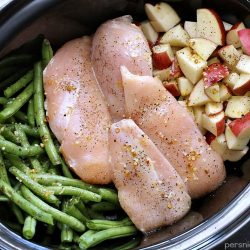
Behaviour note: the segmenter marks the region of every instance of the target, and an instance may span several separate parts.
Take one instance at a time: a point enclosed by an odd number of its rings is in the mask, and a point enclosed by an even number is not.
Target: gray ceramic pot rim
[[[151,250],[162,249],[211,249],[227,239],[250,221],[250,184],[248,184],[241,193],[236,196],[228,205],[219,212],[207,220],[203,222],[194,228],[184,233],[169,240],[161,242],[152,246],[144,248],[143,249]],[[0,49],[2,49],[13,36],[27,24],[44,11],[54,6],[60,2],[60,0],[42,0],[24,1],[18,2],[18,0],[14,0],[0,12],[5,14],[5,18],[3,21],[0,17],[0,34],[2,34],[0,40]],[[38,249],[40,250],[47,249],[25,240],[20,237],[0,223],[0,245],[2,249]],[[241,2],[250,5],[248,1],[238,1]],[[10,7],[15,7],[14,11],[10,11]]]

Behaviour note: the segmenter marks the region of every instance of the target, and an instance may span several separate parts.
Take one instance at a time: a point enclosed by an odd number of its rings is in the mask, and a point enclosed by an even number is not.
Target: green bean
[[[0,112],[0,122],[2,122],[4,121],[13,115],[29,100],[33,93],[33,83],[31,83],[12,101],[7,103],[5,108]]]
[[[28,70],[27,68],[23,68],[23,69],[16,71],[14,72],[16,73],[14,73],[7,78],[0,82],[0,90],[2,90],[14,83],[16,81],[25,74]]]
[[[61,163],[63,175],[68,178],[72,178],[73,179],[74,178],[70,171],[68,166],[66,164],[64,160],[64,158],[63,160],[61,156]]]
[[[58,199],[53,193],[53,192],[49,190],[45,187],[39,184],[32,179],[27,175],[15,167],[11,167],[9,170],[9,172],[13,174],[16,178],[30,189],[36,194],[43,199],[48,202],[57,205],[59,205],[60,201]]]
[[[35,59],[36,58],[32,55],[28,54],[21,54],[19,55],[15,55],[9,56],[5,58],[3,58],[0,62],[0,69],[1,69],[8,66],[18,65],[22,65],[32,63]]]
[[[27,115],[23,112],[20,110],[18,110],[14,115],[15,118],[20,122],[27,123],[28,121]]]
[[[81,199],[90,201],[97,202],[101,201],[101,196],[95,193],[75,187],[67,186],[48,186],[47,185],[46,190],[53,192],[56,195],[66,195],[79,196]]]
[[[22,232],[24,237],[29,240],[33,238],[35,234],[36,228],[36,220],[30,216],[27,216],[24,222],[24,224]]]
[[[50,235],[51,235],[55,232],[56,226],[54,225],[47,225],[47,228],[46,233]]]
[[[140,242],[140,238],[139,237],[135,237],[137,238],[134,238],[127,242],[119,246],[115,247],[111,247],[112,250],[130,250],[138,246]]]
[[[7,98],[3,97],[0,97],[0,104],[2,105],[6,105],[8,101]]]
[[[66,242],[68,243],[73,241],[73,230],[66,225],[64,224],[62,225],[61,236],[61,242],[65,243]]]
[[[16,133],[18,137],[20,140],[22,146],[25,147],[29,147],[30,145],[29,141],[28,140],[26,135],[19,124],[17,124],[15,125],[16,129]],[[30,157],[29,160],[33,168],[38,172],[42,172],[42,167],[40,163],[37,158],[33,157]]]
[[[4,162],[3,157],[1,151],[0,152],[0,179],[5,182],[9,184],[9,181],[7,172]]]
[[[27,173],[29,173],[30,169],[22,160],[21,158],[15,155],[7,153],[4,153],[4,157],[8,159],[10,161],[11,165],[16,167],[17,168],[21,171]]]
[[[6,196],[0,195],[0,202],[9,202],[9,200]]]
[[[80,214],[83,214],[86,219],[90,219],[90,217],[88,211],[88,210],[85,206],[81,200],[80,202],[79,202],[76,204],[75,205],[77,209],[82,213]]]
[[[19,144],[19,140],[11,130],[12,129],[10,129],[6,126],[3,125],[0,129],[0,133],[5,139],[10,141],[16,144]]]
[[[88,184],[82,181],[77,179],[73,179],[57,175],[45,174],[35,174],[37,175],[33,175],[33,178],[39,183],[46,186],[51,185],[60,185],[76,187],[90,191],[94,192],[95,193],[99,193],[99,188],[95,187],[94,185]]]
[[[11,97],[16,93],[23,88],[29,83],[30,83],[33,78],[33,70],[31,70],[29,71],[17,81],[6,89],[4,90],[4,94],[6,98],[10,98]]]
[[[85,224],[86,223],[88,219],[81,213],[79,209],[78,209],[72,204],[70,204],[66,202],[63,205],[63,211],[68,214],[74,217]]]
[[[28,123],[31,127],[35,127],[35,119],[34,110],[34,106],[33,99],[30,99],[28,105],[27,113]]]
[[[35,91],[34,98],[34,107],[36,123],[37,124],[40,136],[45,147],[45,151],[47,152],[48,156],[51,161],[53,165],[57,165],[61,163],[60,157],[52,140],[50,132],[46,123],[46,120],[44,108],[44,98],[42,76],[41,62],[39,62],[34,65],[34,93]]]
[[[62,223],[67,225],[71,228],[76,231],[81,232],[85,231],[85,226],[78,220],[71,216],[70,216],[63,212],[50,206],[44,202],[32,193],[28,188],[23,185],[21,187],[21,191],[24,197],[33,204],[34,204],[38,207],[44,211],[48,214],[52,215],[54,219]]]
[[[120,207],[120,206],[117,205],[113,203],[107,202],[99,202],[101,203],[96,203],[91,205],[91,209],[94,211],[98,211],[96,212],[102,211],[100,212],[107,211],[113,211],[121,208]]]
[[[111,189],[105,188],[100,188],[93,185],[88,184],[80,180],[76,179],[72,179],[65,177],[48,174],[37,174],[32,177],[38,182],[43,185],[56,185],[60,184],[65,186],[69,186],[76,187],[90,191],[91,191],[100,195],[101,195],[102,199],[107,200],[114,203],[119,204],[117,193]]]
[[[22,147],[15,144],[11,142],[4,139],[5,138],[0,137],[0,150],[1,150],[8,153],[14,154],[14,155],[26,157],[39,155],[39,154],[43,153],[43,149],[38,145],[31,146],[27,147]]]
[[[46,39],[44,39],[42,45],[42,64],[44,68],[45,68],[53,56],[53,51],[50,45],[50,42]]]
[[[98,192],[102,197],[102,199],[110,202],[115,204],[119,204],[119,201],[117,193],[115,190],[107,188],[99,188],[99,192]]]
[[[96,245],[104,241],[109,239],[113,239],[117,238],[126,237],[134,234],[138,231],[137,230],[134,226],[123,226],[125,227],[113,228],[112,228],[104,230],[94,233],[90,235],[86,235],[86,233],[83,234],[79,239],[79,244],[80,248],[85,249],[87,249]]]
[[[86,224],[89,229],[95,230],[100,231],[98,230],[103,230],[111,228],[115,228],[125,226],[129,226],[133,225],[132,221],[128,218],[126,218],[120,221],[101,220],[88,220]]]
[[[36,138],[40,138],[40,136],[37,128],[33,128],[25,124],[23,124],[19,123],[20,126],[25,133],[26,135]],[[15,130],[15,124],[6,124],[3,126],[5,126],[13,131]]]
[[[49,214],[46,213],[34,205],[29,202],[20,195],[15,191],[13,190],[11,186],[1,180],[0,181],[0,191],[4,193],[10,200],[18,206],[24,211],[36,219],[42,222],[44,222],[48,224],[53,224],[53,217]]]

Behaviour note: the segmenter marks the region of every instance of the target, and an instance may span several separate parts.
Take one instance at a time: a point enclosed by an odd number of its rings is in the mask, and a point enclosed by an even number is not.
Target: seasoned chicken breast
[[[63,140],[64,134],[69,122],[72,111],[75,107],[78,97],[82,81],[82,74],[78,74],[82,71],[82,64],[80,64],[82,57],[79,53],[83,49],[82,47],[83,39],[77,39],[67,43],[61,48],[57,52],[44,70],[43,74],[44,86],[46,98],[46,102],[47,116],[51,130],[60,142]]]
[[[172,224],[184,216],[189,210],[191,201],[183,181],[176,171],[148,137],[131,119],[125,119],[111,125],[110,142],[110,149],[114,183],[118,191],[119,200],[122,207],[136,226],[140,231],[150,231],[159,227]]]
[[[127,68],[123,66],[121,70],[125,94],[126,108],[129,115],[137,124],[150,138],[174,167],[187,185],[189,193],[192,198],[198,198],[216,189],[221,184],[225,177],[225,170],[222,158],[214,151],[210,147],[207,143],[190,115],[164,87],[159,79],[148,76],[138,76],[129,72]]]
[[[120,66],[125,65],[132,73],[140,75],[152,75],[152,65],[151,52],[147,42],[140,28],[131,23],[132,19],[130,16],[124,16],[106,22],[99,27],[96,32],[93,39],[92,54],[92,61],[96,76],[109,105],[109,109],[113,120],[118,120],[124,118],[125,114],[124,93],[121,79]]]
[[[44,73],[46,98],[47,98],[47,108],[50,126],[55,135],[61,142],[61,151],[64,156],[67,163],[81,179],[89,183],[100,184],[106,184],[111,182],[111,170],[109,162],[108,135],[108,131],[111,124],[111,120],[106,103],[97,82],[92,68],[90,56],[91,48],[91,39],[88,37],[83,37],[69,42],[58,51],[48,66]]]

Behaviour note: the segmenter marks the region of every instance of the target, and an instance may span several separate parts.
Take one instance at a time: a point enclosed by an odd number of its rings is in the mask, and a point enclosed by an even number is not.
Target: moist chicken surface
[[[187,185],[189,193],[192,198],[198,198],[216,189],[221,184],[225,177],[225,168],[222,159],[219,154],[212,150],[205,140],[194,121],[185,108],[180,105],[177,101],[164,87],[159,79],[148,76],[140,76],[130,73],[126,67],[122,66],[121,70],[125,94],[125,98],[127,113],[150,138],[169,161],[175,168]]]
[[[108,131],[111,124],[111,121],[107,105],[100,90],[93,71],[90,57],[91,49],[91,39],[87,37],[77,39],[73,40],[64,45],[56,54],[45,70],[44,75],[45,88],[47,103],[47,109],[49,122],[52,130],[61,143],[61,151],[64,156],[67,163],[81,179],[90,183],[101,184],[106,184],[111,182],[111,171],[109,161],[108,136]]]
[[[97,30],[93,38],[92,55],[92,61],[97,79],[106,98],[108,103],[111,116],[114,121],[115,121],[125,118],[125,112],[124,93],[121,79],[120,66],[125,65],[132,72],[139,75],[152,75],[152,65],[151,52],[148,43],[139,27],[131,23],[132,19],[130,16],[123,16],[103,23]]]
[[[150,231],[159,227],[172,224],[184,216],[190,208],[191,200],[187,192],[185,185],[183,181],[176,171],[148,137],[131,119],[125,119],[111,125],[110,142],[110,149],[114,183],[118,191],[119,200],[121,205],[138,229],[142,231]]]

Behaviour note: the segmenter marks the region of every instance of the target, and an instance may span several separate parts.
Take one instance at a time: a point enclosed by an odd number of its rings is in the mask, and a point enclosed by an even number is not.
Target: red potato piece
[[[176,97],[180,96],[180,92],[178,86],[177,87],[177,82],[173,80],[169,82],[163,82],[164,87],[175,97]]]
[[[180,77],[184,75],[183,74],[180,67],[176,56],[175,56],[173,61],[170,67],[170,79],[175,79]]]
[[[151,52],[147,42],[140,28],[131,23],[132,19],[129,15],[104,22],[97,30],[93,38],[92,53],[92,63],[98,81],[106,99],[109,105],[109,109],[113,120],[119,120],[125,117],[125,112],[124,93],[121,81],[120,65],[124,65],[130,69],[134,73],[140,75],[152,75],[152,61]]]
[[[228,32],[226,36],[226,42],[228,45],[232,45],[231,44],[236,48],[237,48],[241,47],[241,43],[238,35],[238,31],[243,30],[241,29],[245,29],[245,25],[241,22],[239,22],[232,26],[232,27]]]
[[[178,101],[169,93],[166,90],[159,79],[146,76],[139,76],[131,74],[125,67],[121,67],[124,88],[125,94],[126,108],[129,115],[150,138],[174,167],[187,185],[191,197],[196,198],[200,197],[216,189],[222,182],[225,176],[225,169],[221,157],[209,147],[193,119],[185,108],[178,104]]]
[[[218,45],[224,45],[225,43],[225,36],[226,34],[224,26],[222,21],[219,15],[214,10],[205,8],[203,8],[197,10],[197,37],[201,37],[210,40]]]
[[[203,73],[203,77],[205,85],[205,89],[207,87],[209,87],[215,83],[219,82],[220,81],[229,75],[229,69],[224,65],[220,63],[216,63],[212,64],[205,69]]]
[[[111,160],[113,171],[113,180],[115,185],[118,190],[118,195],[120,203],[122,207],[139,230],[146,232],[166,225],[170,225],[184,216],[190,208],[191,200],[188,194],[184,183],[176,171],[144,132],[135,124],[133,120],[125,119],[111,125],[110,142]]]
[[[250,112],[241,118],[236,119],[228,124],[231,130],[236,137],[246,137],[250,138]]]
[[[99,184],[106,184],[111,182],[111,170],[109,162],[108,137],[108,129],[111,123],[111,119],[109,114],[107,105],[100,90],[94,74],[92,68],[90,56],[91,46],[91,39],[87,37],[77,39],[73,40],[64,45],[56,54],[51,61],[44,72],[44,85],[46,94],[49,119],[49,123],[57,138],[62,142],[61,147],[61,151],[64,156],[67,163],[81,179],[90,183]]]
[[[152,48],[153,55],[152,53],[153,64],[156,69],[162,70],[167,68],[171,65],[174,58],[174,56],[171,48],[169,44],[160,44],[162,45],[157,45]]]
[[[250,56],[250,29],[243,29],[238,31],[238,35],[244,51],[246,54]]]

